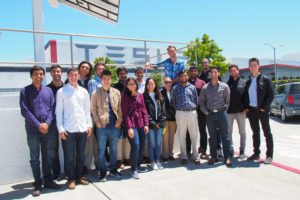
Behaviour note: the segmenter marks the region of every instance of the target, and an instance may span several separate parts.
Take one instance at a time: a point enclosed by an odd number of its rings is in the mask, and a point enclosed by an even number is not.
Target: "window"
[[[290,88],[290,94],[300,94],[300,84],[292,84]]]
[[[281,85],[283,86],[278,86],[276,89],[276,94],[279,95],[284,93],[286,85]]]

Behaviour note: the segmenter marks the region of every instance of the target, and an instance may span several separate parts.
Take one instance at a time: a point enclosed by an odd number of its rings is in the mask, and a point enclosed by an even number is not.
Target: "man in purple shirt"
[[[32,80],[32,83],[21,90],[20,99],[21,114],[25,119],[25,128],[27,135],[27,140],[30,151],[30,161],[34,179],[34,185],[33,196],[39,196],[42,189],[42,182],[40,170],[40,149],[41,147],[42,159],[42,167],[44,178],[44,188],[60,189],[60,185],[56,184],[53,180],[51,173],[51,171],[55,155],[55,145],[56,141],[55,132],[55,128],[52,123],[54,111],[54,97],[51,89],[42,85],[44,78],[45,72],[43,68],[39,66],[33,66],[30,71],[30,75]]]

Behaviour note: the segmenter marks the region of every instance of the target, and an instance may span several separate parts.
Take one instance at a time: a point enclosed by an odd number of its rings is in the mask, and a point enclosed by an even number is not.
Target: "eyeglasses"
[[[208,62],[201,62],[201,64],[208,64]]]
[[[134,83],[130,83],[132,84],[127,84],[127,86],[135,86],[137,84]]]
[[[166,84],[171,84],[173,82],[168,81],[163,82]]]

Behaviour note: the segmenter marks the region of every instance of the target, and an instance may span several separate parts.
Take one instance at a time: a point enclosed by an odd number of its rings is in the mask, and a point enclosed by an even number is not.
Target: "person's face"
[[[204,70],[208,70],[209,68],[210,63],[209,63],[208,59],[202,59],[201,64],[201,65]]]
[[[75,85],[76,85],[79,78],[79,76],[78,71],[70,71],[67,76],[70,84],[74,86]]]
[[[41,85],[44,79],[44,74],[43,70],[36,70],[35,72],[34,70],[31,76],[32,81],[34,85]]]
[[[194,68],[193,68],[189,70],[189,74],[191,79],[195,79],[198,75],[198,70]]]
[[[62,70],[61,69],[57,67],[58,68],[53,68],[50,73],[52,77],[52,79],[56,81],[60,81],[61,79],[62,74]]]
[[[137,86],[135,82],[136,81],[130,80],[127,85],[127,87],[131,92],[135,92],[137,88]]]
[[[171,58],[176,58],[177,50],[176,52],[175,48],[169,48],[168,50],[168,54],[170,57]]]
[[[183,83],[187,83],[189,77],[188,76],[186,72],[184,74],[183,72],[180,76],[180,82]]]
[[[124,70],[122,70],[122,72],[121,70],[118,76],[118,77],[121,82],[125,82],[127,78],[127,72]]]
[[[170,78],[166,78],[164,81],[164,87],[168,90],[170,90],[172,85],[172,80]]]
[[[150,79],[147,84],[147,88],[149,92],[154,92],[154,90],[156,86],[155,82],[151,79]]]
[[[81,76],[87,76],[89,74],[90,70],[90,66],[86,63],[85,63],[81,65],[80,70],[79,72]]]
[[[239,70],[235,67],[231,67],[230,72],[230,76],[234,78],[237,78],[239,75]]]
[[[111,76],[109,75],[103,75],[101,78],[101,82],[104,88],[109,88],[111,84],[112,80]]]
[[[249,63],[249,68],[252,74],[255,75],[259,73],[259,66],[257,62],[255,61],[253,61]]]
[[[212,69],[210,72],[211,81],[212,80],[218,80],[218,78],[220,74],[217,69]]]
[[[100,77],[102,72],[106,69],[105,68],[103,65],[98,65],[95,70],[98,77]]]
[[[144,76],[144,71],[140,70],[139,70],[135,72],[135,75],[138,80],[142,80]]]

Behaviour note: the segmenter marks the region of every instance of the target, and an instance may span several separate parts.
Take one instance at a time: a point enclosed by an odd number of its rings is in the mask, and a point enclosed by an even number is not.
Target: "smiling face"
[[[168,49],[168,55],[169,55],[171,59],[176,59],[177,52],[175,48],[171,47],[169,48]]]
[[[210,66],[209,60],[205,58],[206,59],[202,59],[201,64],[203,70],[205,71],[209,69],[209,64]]]
[[[51,69],[51,72],[50,73],[54,81],[61,81],[62,71],[59,67],[58,67]]]
[[[191,68],[189,71],[190,78],[193,80],[197,78],[198,74],[198,72],[197,68]]]
[[[135,93],[137,88],[137,86],[134,80],[131,80],[127,83],[126,87],[133,93]]]
[[[104,89],[108,90],[110,87],[112,80],[111,76],[109,75],[103,75],[101,78],[101,82]]]
[[[44,79],[44,71],[42,70],[37,70],[33,71],[33,72],[31,76],[32,82],[34,85],[41,85]]]
[[[210,72],[210,76],[212,81],[217,80],[218,80],[218,78],[220,74],[220,73],[217,69],[213,68],[212,68]]]
[[[187,72],[183,72],[185,73],[180,74],[180,82],[184,84],[188,82],[188,77],[189,79]]]
[[[98,77],[101,77],[102,72],[105,70],[105,66],[101,65],[97,65],[95,69],[96,73]]]
[[[169,92],[171,90],[172,82],[171,78],[167,77],[166,77],[164,81],[164,86]]]
[[[249,68],[251,72],[254,77],[257,76],[258,72],[259,74],[259,64],[255,61],[253,61],[249,63]]]
[[[125,82],[127,78],[127,74],[129,74],[124,70],[120,71],[120,73],[118,75],[119,80],[124,83]]]
[[[147,87],[146,85],[148,92],[154,92],[154,90],[156,87],[156,85],[153,79],[149,79],[148,83],[147,81]]]
[[[84,76],[85,77],[89,74],[90,70],[90,68],[89,64],[85,63],[84,63],[82,64],[81,65],[81,66],[79,70],[79,72],[80,76]]]
[[[142,70],[137,70],[135,73],[135,75],[137,79],[138,81],[139,79],[139,81],[143,79],[144,75],[144,71]]]
[[[68,79],[70,84],[75,87],[77,86],[77,82],[79,78],[79,76],[78,71],[74,70],[70,71],[67,75]]]
[[[229,73],[230,71],[230,76],[235,79],[239,76],[239,70],[235,67],[231,67]]]

